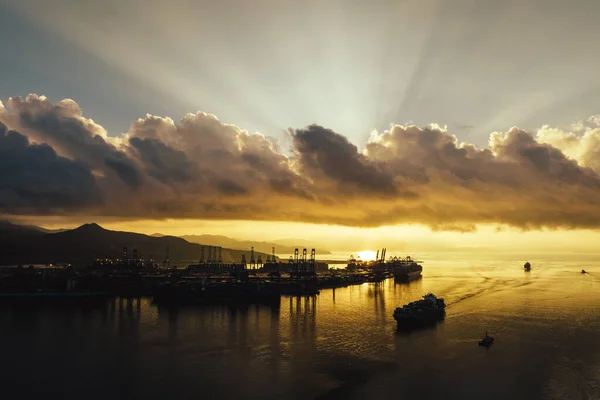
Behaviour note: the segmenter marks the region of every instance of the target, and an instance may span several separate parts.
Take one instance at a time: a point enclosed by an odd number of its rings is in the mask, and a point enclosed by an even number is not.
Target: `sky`
[[[452,246],[466,241],[478,243],[507,236],[521,242],[521,231],[554,231],[535,238],[578,238],[592,242],[600,222],[600,122],[598,100],[600,96],[599,1],[509,0],[333,1],[151,0],[0,0],[0,214],[5,218],[48,226],[72,226],[93,220],[115,228],[175,234],[216,233],[242,238],[265,236],[350,237],[366,246],[394,235]]]

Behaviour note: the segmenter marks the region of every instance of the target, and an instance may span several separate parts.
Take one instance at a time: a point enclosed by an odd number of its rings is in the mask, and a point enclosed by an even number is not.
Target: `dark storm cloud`
[[[228,195],[239,195],[246,194],[249,192],[245,188],[233,181],[228,179],[224,179],[217,182],[217,186],[221,193]]]
[[[133,137],[128,142],[139,152],[142,162],[147,166],[147,173],[154,178],[162,182],[167,183],[171,181],[182,182],[188,182],[191,178],[191,171],[192,167],[185,153],[168,146],[156,139],[144,139]]]
[[[361,226],[377,226],[404,223],[426,224],[434,230],[471,232],[479,222],[530,229],[545,227],[568,228],[600,228],[600,164],[600,129],[594,120],[573,133],[543,128],[534,135],[517,128],[490,135],[489,147],[482,149],[460,141],[437,125],[425,127],[395,125],[387,132],[372,135],[362,151],[341,134],[317,125],[290,131],[292,142],[290,154],[283,154],[271,139],[221,122],[213,115],[204,113],[188,114],[179,121],[149,115],[132,123],[128,133],[119,137],[109,137],[102,127],[85,118],[76,102],[66,100],[53,104],[43,97],[31,95],[24,99],[9,99],[6,107],[0,102],[0,121],[22,133],[10,133],[4,128],[1,141],[2,165],[0,212],[11,213],[26,209],[33,213],[55,213],[52,207],[62,207],[67,214],[85,207],[90,214],[120,218],[182,218],[298,221]]]
[[[583,168],[574,160],[567,158],[563,152],[558,149],[547,144],[539,143],[528,133],[513,127],[506,139],[498,148],[499,157],[505,157],[523,165],[527,165],[540,175],[545,177],[553,181],[569,183],[580,183],[585,186],[590,187],[598,187],[599,182],[597,174],[590,169]]]
[[[54,105],[50,103],[42,97],[31,95],[25,101],[18,97],[11,99],[8,103],[12,110],[20,128],[29,134],[33,139],[50,144],[60,152],[70,157],[81,160],[92,168],[107,167],[115,173],[124,182],[133,187],[139,187],[143,178],[135,163],[124,154],[104,139],[106,134],[101,127],[82,117],[80,107],[74,101],[64,100]]]
[[[62,208],[72,211],[99,204],[100,194],[93,175],[84,165],[59,156],[50,146],[44,144],[38,145],[29,143],[29,139],[17,132],[9,130],[4,124],[0,122],[0,210],[7,212],[18,213],[61,212]]]
[[[104,161],[105,165],[115,172],[122,181],[133,188],[137,188],[142,184],[143,176],[134,163],[123,153],[118,151],[105,156]]]
[[[343,135],[317,125],[311,125],[304,129],[292,130],[293,144],[302,172],[310,176],[314,179],[326,178],[336,184],[334,189],[347,193],[358,192],[363,195],[371,193],[384,194],[395,194],[396,190],[392,176],[387,173],[378,165],[372,162],[358,152],[357,147],[351,143]]]

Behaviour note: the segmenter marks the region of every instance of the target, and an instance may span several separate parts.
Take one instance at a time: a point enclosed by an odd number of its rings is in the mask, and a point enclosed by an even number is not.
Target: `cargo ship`
[[[415,301],[401,307],[396,308],[393,315],[399,329],[405,328],[420,327],[429,325],[433,325],[445,317],[445,308],[446,306],[443,298],[438,298],[430,292],[422,298],[422,300]]]
[[[350,259],[347,268],[349,270],[357,270],[362,266],[371,272],[376,273],[380,275],[384,275],[384,279],[393,274],[396,281],[405,282],[420,278],[423,268],[420,264],[423,261],[416,261],[409,256],[405,257],[390,256],[386,261],[387,248],[382,248],[381,252],[377,251],[376,261],[367,264],[361,263],[353,258]]]
[[[394,276],[395,280],[400,281],[408,281],[420,278],[422,273],[423,267],[418,263],[421,261],[416,261],[409,257],[396,259],[393,262],[394,267],[393,268]]]

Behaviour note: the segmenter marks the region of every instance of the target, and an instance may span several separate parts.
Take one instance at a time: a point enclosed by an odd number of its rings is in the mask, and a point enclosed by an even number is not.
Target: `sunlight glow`
[[[589,230],[563,231],[559,230],[525,231],[492,225],[479,225],[477,231],[468,233],[448,232],[433,232],[425,226],[410,225],[387,226],[376,228],[360,228],[302,223],[255,221],[231,220],[196,220],[188,219],[138,220],[118,221],[110,218],[76,217],[67,218],[58,216],[42,217],[38,216],[24,217],[5,216],[6,219],[19,224],[41,226],[48,229],[74,228],[85,223],[96,222],[106,229],[150,234],[157,233],[174,236],[207,234],[228,236],[240,240],[270,241],[317,248],[317,255],[322,250],[341,252],[357,256],[366,261],[376,259],[376,250],[386,246],[388,255],[396,254],[423,257],[435,252],[446,252],[469,251],[474,253],[533,252],[547,251],[569,253],[598,253],[597,244],[600,239],[600,232]],[[358,251],[355,249],[376,249]]]
[[[377,253],[376,251],[369,250],[366,250],[358,252],[358,255],[362,261],[373,261],[376,259]]]

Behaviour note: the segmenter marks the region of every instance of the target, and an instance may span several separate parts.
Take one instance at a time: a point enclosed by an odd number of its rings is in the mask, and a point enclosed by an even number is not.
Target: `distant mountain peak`
[[[201,258],[201,245],[190,243],[180,237],[168,236],[158,238],[138,233],[108,230],[95,223],[87,223],[77,228],[53,234],[47,234],[18,225],[14,227],[4,228],[0,225],[0,265],[35,264],[40,264],[52,262],[66,262],[83,266],[98,258],[116,258],[121,256],[123,248],[136,249],[144,258],[153,255],[159,259],[168,246],[171,264],[183,266],[196,262]],[[250,257],[250,246],[244,245],[244,250],[236,250],[226,246],[222,246],[223,259],[228,263],[239,262],[242,256]],[[258,251],[255,246],[255,256],[261,255],[264,260],[270,253]]]
[[[95,231],[104,231],[106,230],[96,223],[88,223],[76,228],[76,230]]]

